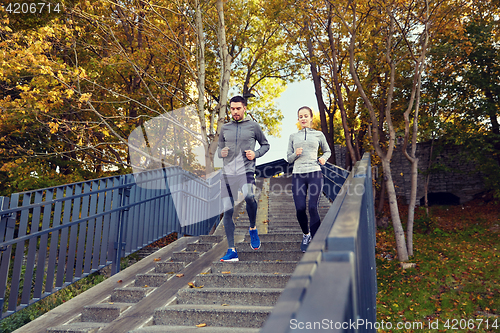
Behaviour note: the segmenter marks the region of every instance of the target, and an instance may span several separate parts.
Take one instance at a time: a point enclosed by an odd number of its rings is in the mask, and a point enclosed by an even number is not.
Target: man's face
[[[235,121],[239,121],[243,119],[244,118],[244,114],[246,110],[246,106],[242,105],[244,104],[240,102],[231,102],[230,105],[230,109],[232,117]]]

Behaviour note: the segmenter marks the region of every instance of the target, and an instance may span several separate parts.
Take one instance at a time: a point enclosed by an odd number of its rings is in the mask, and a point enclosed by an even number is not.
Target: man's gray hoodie
[[[294,163],[293,169],[292,173],[307,173],[321,170],[318,160],[318,147],[322,147],[323,155],[319,156],[326,161],[331,156],[331,151],[324,135],[323,132],[308,128],[304,128],[296,133],[290,135],[287,153],[287,159],[289,164]],[[296,148],[303,148],[302,154],[298,156],[296,154]]]
[[[247,173],[255,173],[255,162],[256,158],[261,157],[269,150],[270,146],[259,125],[248,116],[238,122],[233,120],[223,125],[219,138],[218,145],[218,156],[222,159],[221,150],[227,146],[229,149],[227,157],[223,158],[224,167],[222,173],[229,175],[241,175]],[[255,157],[253,160],[249,160],[246,156],[245,150],[255,151]],[[255,147],[256,142],[260,143],[260,147],[256,152]]]

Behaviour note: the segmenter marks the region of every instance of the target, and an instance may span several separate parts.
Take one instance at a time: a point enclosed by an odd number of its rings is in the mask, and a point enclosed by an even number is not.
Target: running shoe
[[[253,250],[256,250],[260,248],[261,244],[258,234],[257,228],[253,230],[249,229],[250,239],[250,245]]]
[[[226,255],[221,258],[220,259],[221,262],[228,262],[239,261],[239,259],[236,251],[232,249],[228,249]]]
[[[306,235],[305,233],[303,236],[302,242],[300,248],[304,253],[305,253],[307,249],[309,244],[311,241],[311,237],[310,233]]]

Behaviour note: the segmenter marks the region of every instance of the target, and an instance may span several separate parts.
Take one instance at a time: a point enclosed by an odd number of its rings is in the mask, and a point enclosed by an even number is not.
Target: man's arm
[[[218,142],[218,146],[217,153],[219,158],[223,158],[221,154],[221,150],[225,147],[224,134],[224,127],[222,127],[221,132],[219,134]]]
[[[261,157],[262,156],[270,149],[270,145],[267,140],[258,123],[255,123],[256,129],[255,131],[256,139],[259,143],[260,144],[260,148],[256,151],[255,152],[255,158]]]

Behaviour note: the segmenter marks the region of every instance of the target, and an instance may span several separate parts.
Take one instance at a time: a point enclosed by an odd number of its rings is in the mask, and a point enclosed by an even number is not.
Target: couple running
[[[218,156],[223,159],[224,165],[222,174],[225,185],[222,186],[222,202],[224,211],[223,222],[228,243],[228,251],[219,261],[239,261],[234,242],[234,234],[235,226],[232,218],[235,198],[237,198],[239,189],[243,193],[246,203],[246,208],[250,223],[249,233],[251,247],[255,250],[260,249],[260,241],[256,226],[257,203],[254,196],[255,174],[255,159],[262,156],[269,150],[270,146],[259,125],[246,114],[246,99],[240,96],[235,96],[230,101],[230,109],[233,120],[223,126],[219,137],[218,148]],[[318,212],[318,206],[323,184],[323,178],[319,164],[323,165],[330,156],[330,150],[323,133],[312,129],[313,111],[308,107],[301,107],[298,112],[299,125],[303,128],[290,136],[287,154],[288,163],[294,163],[292,179],[292,189],[298,220],[304,235],[300,248],[304,253],[318,229],[321,221]],[[306,212],[306,195],[309,190],[309,199],[310,229]],[[318,146],[322,149],[323,155],[318,159]],[[260,148],[255,151],[255,142],[259,142]]]

